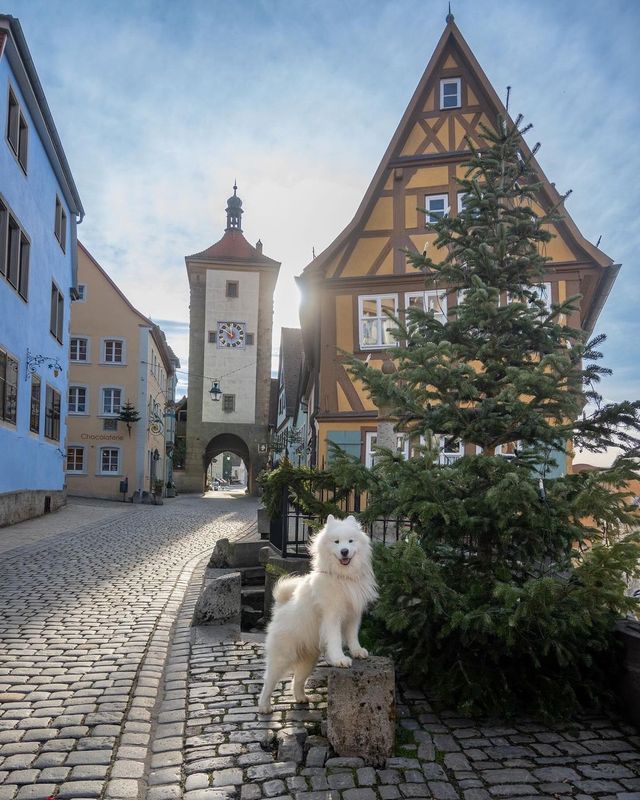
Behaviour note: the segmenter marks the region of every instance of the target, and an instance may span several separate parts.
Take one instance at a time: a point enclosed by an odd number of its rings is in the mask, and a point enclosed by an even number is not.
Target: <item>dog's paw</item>
[[[294,699],[296,703],[307,704],[310,702],[310,698],[305,694],[301,695],[303,696],[298,697],[294,697]]]
[[[349,668],[352,664],[352,659],[347,656],[343,655],[343,656],[331,661],[332,666],[338,667]]]
[[[354,658],[359,659],[366,659],[369,655],[368,650],[359,646],[358,648],[351,649],[351,654]]]
[[[269,714],[272,712],[272,708],[270,704],[266,703],[261,703],[258,707],[258,713],[261,714]]]

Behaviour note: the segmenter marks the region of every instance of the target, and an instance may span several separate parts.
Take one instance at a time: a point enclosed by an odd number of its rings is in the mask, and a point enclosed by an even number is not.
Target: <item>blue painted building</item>
[[[17,18],[0,14],[0,522],[0,526],[50,511],[64,503],[66,416],[68,377],[70,304],[76,293],[76,226],[84,214],[80,198],[23,33]]]

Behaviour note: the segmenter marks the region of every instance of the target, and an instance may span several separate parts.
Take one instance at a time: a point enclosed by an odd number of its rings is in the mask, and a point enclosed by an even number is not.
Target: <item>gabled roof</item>
[[[148,327],[164,362],[164,365],[168,374],[173,373],[180,363],[168,344],[164,333],[160,327],[150,319],[136,309],[104,269],[91,254],[85,246],[78,240],[77,243],[79,249],[85,254],[87,258],[95,268],[102,276],[129,309],[138,317],[140,325]]]
[[[253,264],[261,264],[280,267],[280,263],[262,254],[262,246],[260,242],[258,247],[252,246],[245,238],[240,230],[227,230],[220,240],[203,251],[192,255],[186,256],[186,260],[202,260],[240,262],[249,262]]]
[[[281,328],[280,362],[279,377],[282,376],[285,396],[286,416],[290,417],[294,415],[298,397],[299,384],[301,372],[303,348],[302,331],[298,328]]]
[[[298,280],[303,281],[312,277],[318,279],[323,275],[325,266],[365,219],[371,208],[377,193],[383,186],[390,168],[402,164],[403,158],[400,154],[401,146],[411,129],[412,120],[425,96],[428,86],[439,69],[446,51],[453,48],[458,52],[481,87],[495,114],[511,119],[507,111],[453,20],[453,15],[448,15],[445,29],[395,132],[353,219],[330,245],[306,266]],[[562,210],[563,219],[558,228],[564,228],[584,254],[585,258],[604,268],[598,292],[601,300],[597,308],[592,308],[590,316],[595,318],[611,287],[619,268],[607,255],[585,239],[567,212]],[[562,198],[548,179],[533,156],[530,163],[544,185],[543,191],[550,206],[559,204]],[[524,141],[521,147],[525,156],[531,157],[531,151]],[[425,163],[433,163],[435,156],[427,155],[422,157]],[[463,158],[464,151],[444,156],[454,155]],[[415,163],[420,157],[413,156],[410,162]]]

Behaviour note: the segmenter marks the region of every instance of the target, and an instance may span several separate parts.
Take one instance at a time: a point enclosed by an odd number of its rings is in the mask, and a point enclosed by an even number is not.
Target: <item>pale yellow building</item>
[[[166,493],[166,485],[171,475],[170,455],[172,451],[175,369],[179,364],[159,327],[135,309],[113,281],[82,244],[78,241],[78,283],[79,299],[72,304],[71,319],[66,459],[67,488],[70,495],[110,498],[122,497],[123,481],[127,481],[127,498],[138,492]],[[119,417],[126,405],[135,410],[141,419],[128,424]]]

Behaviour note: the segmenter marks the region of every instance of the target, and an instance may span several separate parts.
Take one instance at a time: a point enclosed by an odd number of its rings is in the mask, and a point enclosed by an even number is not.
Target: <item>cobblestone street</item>
[[[257,715],[257,699],[262,677],[262,642],[245,636],[242,641],[195,644],[192,655],[183,771],[187,800],[205,800],[237,791],[243,800],[266,798],[305,800],[395,800],[403,798],[433,798],[439,800],[492,800],[496,798],[557,798],[637,800],[640,796],[640,738],[634,727],[599,716],[552,728],[526,720],[507,723],[474,721],[449,713],[436,714],[422,692],[400,688],[398,702],[400,729],[395,755],[379,770],[367,766],[358,758],[334,758],[323,735],[327,683],[320,666],[312,677],[312,705],[308,708],[291,703],[288,684],[274,696],[274,711],[270,716]],[[149,800],[167,800],[175,795],[151,786]],[[172,777],[162,769],[151,773],[152,784]],[[156,741],[155,747],[159,754],[163,745]]]
[[[585,718],[569,725],[549,727],[526,720],[480,722],[434,711],[423,693],[400,687],[398,699],[399,731],[395,755],[379,770],[352,758],[335,758],[325,737],[326,675],[320,666],[310,680],[311,707],[292,704],[288,683],[277,688],[271,716],[256,713],[263,668],[263,634],[239,634],[225,626],[190,627],[191,618],[208,558],[216,538],[255,536],[255,501],[239,496],[220,495],[212,499],[180,498],[162,507],[141,507],[65,534],[61,532],[3,554],[0,575],[1,632],[0,675],[0,800],[109,798],[161,800],[401,800],[408,797],[441,800],[556,799],[640,800],[640,738],[633,726],[604,717]]]
[[[0,562],[0,798],[45,798],[53,793],[62,798],[137,797],[142,790],[152,723],[171,631],[192,572],[220,536],[238,538],[255,525],[256,502],[239,495],[206,499],[183,497],[162,506],[146,506],[68,533],[59,533],[4,552]]]

